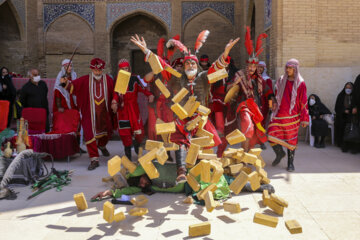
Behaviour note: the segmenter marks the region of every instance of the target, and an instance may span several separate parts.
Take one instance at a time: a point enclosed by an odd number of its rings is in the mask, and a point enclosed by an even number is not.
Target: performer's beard
[[[186,70],[185,73],[188,78],[191,79],[195,76],[196,76],[197,72],[197,69],[189,69],[191,70]]]
[[[102,77],[102,75],[94,75],[94,77],[96,80],[100,80]]]

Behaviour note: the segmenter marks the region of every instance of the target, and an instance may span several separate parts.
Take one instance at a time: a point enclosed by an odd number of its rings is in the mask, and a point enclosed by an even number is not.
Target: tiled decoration
[[[46,30],[51,23],[57,18],[67,13],[74,13],[79,16],[81,17],[90,24],[90,25],[94,30],[95,22],[95,8],[94,4],[44,4],[44,12],[43,10],[44,17],[43,22],[44,20],[44,30]]]
[[[270,28],[272,24],[271,13],[272,4],[272,0],[263,0],[265,1],[264,4],[265,8],[264,11],[264,15],[265,21],[264,19],[265,24],[264,25],[265,29]]]
[[[217,12],[226,18],[233,24],[234,24],[234,2],[198,2],[192,1],[194,2],[183,2],[182,5],[182,25],[183,25],[192,17],[205,9],[209,8]]]
[[[107,29],[117,20],[122,16],[126,14],[137,10],[141,10],[155,15],[161,19],[168,27],[170,31],[171,27],[171,22],[172,18],[171,3],[167,2],[124,2],[120,3],[107,3]]]
[[[18,15],[19,15],[21,22],[24,27],[26,26],[25,23],[26,25],[25,16],[26,16],[25,11],[26,11],[25,8],[25,0],[11,0],[12,5],[14,6],[16,10]],[[0,1],[0,5],[4,2],[6,1]]]

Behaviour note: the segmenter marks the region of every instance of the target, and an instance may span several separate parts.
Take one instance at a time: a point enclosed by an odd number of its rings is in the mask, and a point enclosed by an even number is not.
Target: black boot
[[[294,162],[294,158],[295,150],[288,150],[290,149],[287,150],[288,154],[288,164],[287,171],[292,172],[295,170],[293,162]]]
[[[136,141],[134,141],[134,149],[136,154],[140,153],[139,152],[140,143],[139,143]]]
[[[278,144],[273,146],[272,147],[276,155],[276,157],[274,161],[272,162],[272,166],[277,166],[275,165],[279,164],[282,159],[283,158],[284,158],[286,154],[283,149],[281,145]]]
[[[132,147],[130,146],[125,146],[125,154],[127,158],[131,161],[132,161],[131,150]]]
[[[180,146],[180,149],[175,151],[175,157],[177,169],[177,176],[176,180],[177,184],[180,183],[186,182],[186,170],[185,165],[186,151],[182,148]]]

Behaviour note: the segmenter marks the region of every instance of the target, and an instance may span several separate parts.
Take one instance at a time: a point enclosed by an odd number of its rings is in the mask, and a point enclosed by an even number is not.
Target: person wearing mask
[[[358,121],[356,111],[354,111],[355,105],[353,91],[354,86],[352,82],[347,82],[344,87],[344,88],[338,95],[336,100],[335,109],[336,114],[335,123],[335,140],[337,145],[341,148],[343,152],[351,151],[352,153],[356,153],[357,151],[355,143],[349,142],[344,141],[344,137],[345,129],[347,124],[356,123]]]
[[[50,128],[49,120],[48,115],[49,117],[48,98],[47,100],[48,89],[47,85],[43,80],[42,82],[41,77],[38,69],[30,69],[32,70],[28,71],[29,81],[23,86],[21,90],[20,101],[23,108],[42,108],[46,110],[46,126],[45,131],[48,132]]]
[[[4,100],[9,101],[9,112],[8,116],[7,127],[10,127],[11,121],[13,114],[13,105],[15,101],[16,95],[16,90],[12,82],[12,78],[7,68],[2,66],[1,70],[0,87],[0,100]]]
[[[308,102],[309,110],[309,114],[312,120],[311,130],[311,134],[315,137],[315,141],[314,146],[317,148],[324,148],[325,146],[325,138],[328,132],[328,122],[324,120],[324,115],[327,114],[331,114],[330,110],[323,104],[318,96],[312,93],[309,97]]]

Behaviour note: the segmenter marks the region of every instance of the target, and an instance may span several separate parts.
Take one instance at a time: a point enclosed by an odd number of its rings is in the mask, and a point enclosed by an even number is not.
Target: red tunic
[[[143,123],[140,115],[139,106],[137,100],[139,91],[148,96],[152,95],[152,93],[144,88],[141,84],[139,80],[136,76],[131,76],[128,87],[127,91],[124,95],[120,95],[116,92],[114,92],[113,97],[114,100],[119,103],[118,112],[117,110],[118,125],[119,135],[133,135],[134,131],[139,131],[140,129],[143,133]]]
[[[82,115],[81,122],[84,132],[86,144],[88,144],[105,135],[110,136],[112,133],[112,117],[111,103],[114,87],[112,78],[104,74],[100,81],[90,77],[92,74],[80,77],[69,84],[68,88],[70,88],[70,93],[75,95],[77,98],[77,104]]]
[[[68,110],[69,108],[66,101],[65,97],[63,96],[59,90],[55,89],[54,92],[53,110],[53,112],[58,112],[58,108],[56,103],[56,99],[59,98],[60,98],[61,103],[61,107],[65,109],[63,110]],[[71,108],[69,109],[77,109],[75,104],[73,98],[72,94],[70,94],[70,102]]]
[[[307,102],[307,95],[305,82],[302,82],[299,86],[297,90],[296,102],[290,114],[289,112],[291,100],[291,96],[294,82],[287,80],[286,85],[281,102],[278,112],[275,117],[273,116],[269,125],[268,132],[268,137],[269,141],[282,145],[292,150],[295,149],[298,141],[298,132],[301,122],[309,122],[309,116]]]

